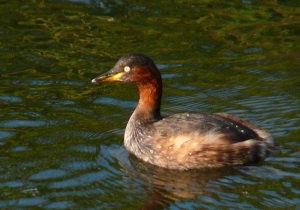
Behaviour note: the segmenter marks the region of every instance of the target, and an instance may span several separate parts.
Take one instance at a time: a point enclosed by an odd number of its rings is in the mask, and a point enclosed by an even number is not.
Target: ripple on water
[[[77,86],[81,86],[85,83],[83,83],[76,81],[60,80],[62,81],[50,80],[29,80],[28,83],[29,86],[42,86],[59,85],[66,85]]]
[[[276,208],[286,208],[290,206],[294,206],[298,204],[296,203],[299,203],[299,198],[298,200],[293,198],[288,198],[284,197],[280,194],[277,193],[277,192],[269,190],[260,190],[258,191],[265,195],[262,199],[261,203],[265,206],[269,206],[273,207],[276,206]]]
[[[104,146],[97,147],[97,152],[95,147],[86,145],[78,145],[70,150],[75,150],[76,158],[71,162],[65,162],[59,166],[65,170],[56,169],[54,170],[48,170],[40,172],[31,176],[30,179],[33,180],[38,180],[47,179],[49,176],[54,179],[59,178],[59,180],[50,180],[49,185],[49,189],[61,189],[79,187],[92,186],[97,185],[101,185],[100,190],[98,188],[90,190],[93,190],[89,193],[97,193],[102,192],[106,188],[110,188],[113,186],[115,186],[117,181],[116,176],[120,175],[118,169],[119,174],[114,171],[116,170],[113,166],[115,160],[110,156],[110,147]],[[97,160],[95,161],[91,161],[86,159],[78,158],[83,156],[81,152],[95,153]],[[70,174],[73,176],[66,176],[66,170]],[[54,195],[57,196],[57,194]]]
[[[247,54],[249,54],[260,53],[264,51],[264,49],[260,47],[251,47],[246,49],[243,51]]]
[[[173,73],[174,74],[168,73],[170,74],[164,74],[162,75],[162,79],[170,79],[174,78],[183,77],[191,76],[193,74],[187,74]]]
[[[0,131],[0,140],[3,140],[8,139],[15,135],[15,132],[5,131]],[[1,146],[1,141],[0,144]]]
[[[293,111],[297,111],[299,108],[299,102],[292,99],[287,98],[285,95],[276,95],[278,96],[273,96],[263,97],[255,96],[240,100],[235,101],[235,103],[248,107],[252,107],[255,108],[253,111],[261,113],[269,112],[276,113],[280,112],[281,113],[287,113]]]
[[[58,202],[53,202],[49,204],[44,206],[44,208],[49,209],[69,209],[76,206],[76,204],[74,202],[70,201],[60,201]]]
[[[158,69],[164,69],[168,68],[181,67],[184,65],[182,64],[157,64]]]
[[[0,126],[8,128],[12,128],[25,127],[38,127],[45,126],[46,124],[46,122],[41,120],[8,120],[3,122],[2,123],[1,121]]]
[[[83,144],[81,145],[77,144],[79,145],[75,145],[71,147],[70,146],[70,150],[77,152],[84,153],[96,153],[97,148],[93,145],[83,145]]]
[[[300,173],[286,172],[282,170],[271,167],[265,166],[240,166],[242,167],[238,167],[238,170],[246,174],[263,179],[276,180],[282,179],[286,177],[295,178],[300,180]]]
[[[242,176],[228,176],[227,178],[231,180],[235,183],[237,183],[245,185],[254,185],[258,183],[252,181],[246,180],[247,179],[240,177]]]
[[[49,169],[47,170],[41,171],[37,173],[33,174],[28,178],[31,180],[36,180],[34,181],[43,180],[47,180],[60,178],[66,176],[66,171],[65,171],[61,169]]]
[[[269,129],[274,136],[286,136],[288,132],[299,130],[300,128],[298,124],[300,118],[292,113],[299,111],[299,101],[288,98],[286,95],[276,95],[278,96],[261,97],[255,96],[240,100],[234,102],[239,105],[244,106],[249,110],[250,109],[252,114],[256,115],[253,119],[260,119],[260,124],[265,128]],[[289,115],[293,115],[293,118],[287,117]]]
[[[46,100],[45,103],[47,105],[74,105],[75,103],[74,101],[70,100]]]
[[[246,87],[242,86],[236,86],[233,88],[211,88],[207,89],[204,91],[207,95],[216,97],[221,98],[228,98],[238,96],[241,94],[240,91],[246,89]]]
[[[119,100],[114,98],[106,97],[102,97],[97,99],[93,102],[97,104],[111,105],[115,106],[120,107],[135,108],[136,104],[136,102],[128,101]]]
[[[170,85],[172,88],[176,88],[182,90],[197,90],[200,88],[196,86],[187,85],[187,84],[178,83],[174,83]]]
[[[102,181],[106,182],[108,181],[109,173],[106,172],[108,171],[102,170],[101,171],[87,172],[83,174],[78,174],[78,176],[74,178],[70,178],[65,180],[60,181],[56,181],[49,183],[49,188],[52,189],[62,189],[78,187],[83,186],[93,185],[93,183]]]
[[[0,183],[0,188],[8,188],[6,187],[11,188],[18,188],[23,186],[25,184],[21,181],[10,181],[6,182]]]
[[[7,128],[18,128],[22,127],[26,128],[35,127],[41,127],[45,126],[62,124],[66,124],[70,122],[70,120],[63,120],[55,119],[51,119],[46,121],[44,120],[7,120],[0,123],[0,126]]]
[[[198,94],[198,95],[181,96],[171,97],[166,97],[165,99],[171,102],[172,102],[172,106],[166,107],[165,106],[164,110],[168,109],[169,110],[181,112],[186,112],[184,111],[193,112],[198,112],[202,110],[205,111],[217,107],[217,105],[208,104],[203,102],[199,102],[199,98],[203,98],[206,96],[202,94]]]
[[[0,200],[0,207],[2,206],[7,208],[9,206],[19,207],[23,207],[38,206],[44,204],[42,203],[46,203],[47,200],[43,198],[19,198],[21,199],[17,199],[1,202]]]
[[[14,96],[0,96],[0,102],[9,103],[19,103],[23,101],[22,98]]]
[[[97,168],[98,167],[97,163],[96,163],[92,161],[87,161],[88,160],[84,161],[77,161],[65,163],[64,163],[60,166],[66,170],[71,171],[82,171],[94,168]]]
[[[22,152],[32,150],[28,147],[26,146],[17,146],[13,148],[9,151],[14,152]]]

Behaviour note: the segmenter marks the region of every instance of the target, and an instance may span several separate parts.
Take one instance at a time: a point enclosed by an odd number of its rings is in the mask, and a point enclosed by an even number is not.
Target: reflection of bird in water
[[[134,185],[139,182],[145,192],[141,192],[139,200],[146,195],[146,199],[141,205],[140,209],[163,209],[171,205],[177,201],[181,201],[198,199],[198,196],[204,195],[210,197],[215,195],[209,190],[214,189],[218,190],[221,185],[217,184],[219,179],[224,178],[229,175],[234,176],[241,173],[233,167],[207,169],[187,170],[172,170],[166,169],[142,162],[134,156],[129,154],[123,147],[110,150],[111,156],[118,160],[119,164],[121,165],[120,169],[126,174],[125,179],[134,180]],[[211,186],[207,186],[207,184],[211,184]]]
[[[161,116],[160,110],[162,91],[162,81],[160,73],[154,63],[149,57],[142,54],[131,54],[121,58],[116,64],[112,70],[92,80],[92,83],[117,81],[135,83],[138,87],[140,96],[138,105],[130,118],[125,131],[124,145],[130,153],[144,161],[163,168],[184,170],[211,167],[220,167],[230,165],[241,165],[255,163],[266,158],[269,155],[275,152],[277,148],[271,135],[263,130],[245,121],[227,114],[209,114],[203,113],[199,114],[187,113],[177,114],[166,117]]]
[[[130,178],[142,180],[143,187],[147,196],[147,200],[142,205],[140,209],[148,210],[157,209],[164,209],[177,201],[190,200],[196,199],[200,195],[211,196],[211,192],[207,191],[207,183],[213,183],[219,179],[223,178],[229,175],[233,176],[234,174],[239,173],[237,170],[231,167],[213,169],[181,170],[172,170],[166,169],[142,162],[134,156],[129,154],[123,149],[122,151],[114,152],[113,156],[118,159],[122,169]]]

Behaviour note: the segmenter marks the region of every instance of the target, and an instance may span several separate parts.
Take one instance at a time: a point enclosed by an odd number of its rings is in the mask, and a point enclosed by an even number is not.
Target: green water
[[[0,1],[0,200],[0,207],[7,209],[25,208],[126,209],[248,209],[297,209],[300,205],[300,75],[299,71],[300,17],[300,1],[248,0],[238,1],[91,1],[50,1],[34,0],[20,1]],[[138,100],[135,86],[123,84],[103,84],[96,86],[90,84],[91,79],[110,69],[121,55],[133,52],[142,52],[152,57],[162,72],[164,87],[162,110],[166,115],[181,112],[227,112],[246,119],[270,131],[276,138],[282,148],[282,153],[257,165],[211,170],[177,172],[160,169],[143,163],[128,155],[122,145],[124,128]]]

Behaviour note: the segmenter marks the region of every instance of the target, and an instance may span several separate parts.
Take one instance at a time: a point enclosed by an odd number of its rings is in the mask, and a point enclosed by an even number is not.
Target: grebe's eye
[[[125,66],[127,67],[124,67],[124,71],[127,72],[129,72],[131,70],[129,66]]]

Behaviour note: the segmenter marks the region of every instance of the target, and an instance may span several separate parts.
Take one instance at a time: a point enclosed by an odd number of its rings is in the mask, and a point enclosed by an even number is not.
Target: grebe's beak
[[[95,84],[102,82],[111,82],[120,81],[120,78],[123,76],[124,72],[115,73],[114,70],[115,69],[113,69],[108,72],[101,75],[95,78],[91,81],[94,85]]]

